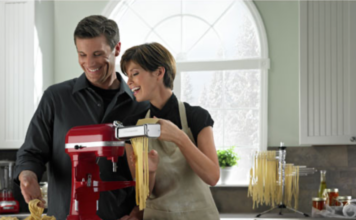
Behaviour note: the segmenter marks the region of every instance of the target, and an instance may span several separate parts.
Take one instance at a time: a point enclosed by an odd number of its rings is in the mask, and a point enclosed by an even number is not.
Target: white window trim
[[[177,62],[177,73],[184,71],[210,70],[214,70],[214,68],[218,68],[219,70],[244,69],[261,69],[261,97],[260,124],[261,122],[260,131],[260,150],[267,150],[268,128],[268,70],[270,65],[270,61],[268,57],[268,47],[266,31],[261,17],[255,5],[252,0],[244,0],[244,2],[250,11],[253,18],[256,24],[259,38],[260,42],[261,52],[261,58],[255,59],[226,60],[222,61],[210,62]],[[120,0],[111,0],[106,6],[102,12],[102,15],[109,17],[114,11],[118,5],[123,2]],[[180,89],[180,74],[177,74],[174,87]],[[180,96],[180,91],[176,88],[175,91],[176,95]],[[209,67],[209,69],[205,68]]]

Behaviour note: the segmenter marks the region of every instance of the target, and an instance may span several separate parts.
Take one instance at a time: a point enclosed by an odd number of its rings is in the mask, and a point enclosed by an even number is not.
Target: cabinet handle
[[[356,140],[356,136],[354,136],[350,138],[351,143],[352,142],[355,142]]]

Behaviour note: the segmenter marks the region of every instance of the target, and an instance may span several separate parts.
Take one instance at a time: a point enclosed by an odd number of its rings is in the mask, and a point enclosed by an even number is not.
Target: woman
[[[219,215],[208,185],[215,186],[219,179],[220,171],[214,141],[212,127],[214,123],[209,113],[201,107],[196,107],[180,102],[172,92],[174,79],[176,73],[175,60],[168,50],[158,43],[149,43],[130,48],[123,55],[121,61],[121,69],[128,78],[128,84],[138,102],[150,101],[150,109],[140,114],[127,118],[124,124],[129,125],[136,124],[137,118],[148,118],[157,117],[161,126],[161,136],[155,140],[150,140],[149,147],[157,151],[159,156],[159,163],[156,171],[150,167],[151,177],[155,175],[154,182],[150,181],[150,186],[152,190],[144,211],[144,219],[218,219]]]

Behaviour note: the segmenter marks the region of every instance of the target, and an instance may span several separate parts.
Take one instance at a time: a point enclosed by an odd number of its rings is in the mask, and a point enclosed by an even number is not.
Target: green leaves
[[[237,165],[237,160],[238,162],[239,158],[236,152],[234,152],[234,150],[235,146],[233,146],[227,149],[221,150],[217,150],[217,153],[220,167],[223,168],[232,166]]]

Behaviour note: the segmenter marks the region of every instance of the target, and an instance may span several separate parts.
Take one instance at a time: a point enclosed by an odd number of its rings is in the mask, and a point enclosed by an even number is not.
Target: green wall
[[[268,91],[268,146],[279,146],[279,142],[284,142],[288,146],[295,146],[299,145],[299,1],[255,1],[255,4],[259,11],[265,26],[267,34],[269,49],[270,65]]]
[[[37,33],[38,41],[39,45],[35,45],[37,50],[37,46],[38,46],[42,55],[42,80],[43,78],[42,85],[42,89],[46,88],[54,82],[54,52],[53,54],[54,48],[54,19],[53,15],[54,11],[54,1],[35,1],[35,25]]]
[[[299,80],[298,76],[299,70],[299,1],[255,1],[255,5],[259,11],[264,22],[267,33],[269,48],[269,54],[271,62],[269,74],[268,115],[268,146],[277,146],[282,141],[288,146],[299,146]],[[73,32],[77,23],[86,16],[94,14],[101,14],[108,1],[54,1],[54,35],[55,47],[54,82],[59,82],[79,76],[82,71],[77,61],[77,57],[73,39]]]
[[[56,83],[71,79],[80,75],[83,72],[78,63],[78,59],[76,49],[73,38],[73,34],[76,26],[79,21],[85,17],[91,15],[96,14],[100,14],[103,10],[107,3],[107,1],[55,1],[54,13],[55,21],[55,32],[54,30],[55,36],[55,79],[54,77]]]

